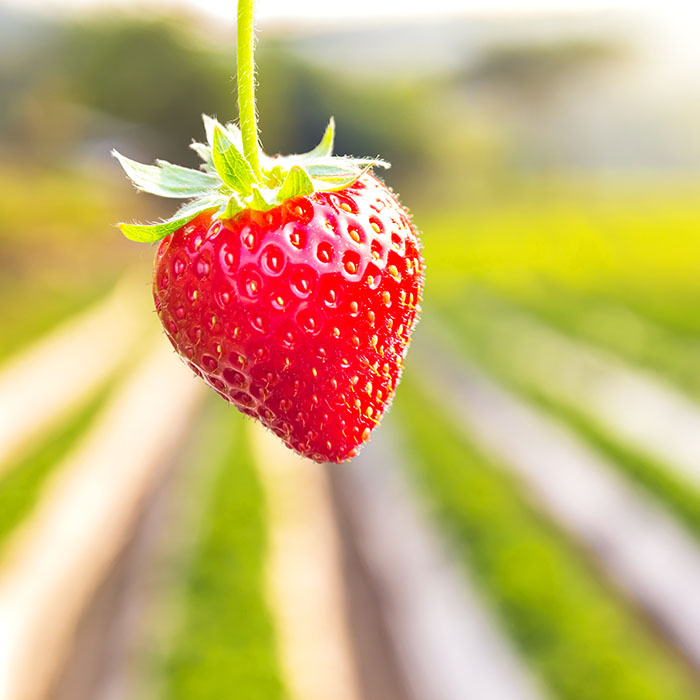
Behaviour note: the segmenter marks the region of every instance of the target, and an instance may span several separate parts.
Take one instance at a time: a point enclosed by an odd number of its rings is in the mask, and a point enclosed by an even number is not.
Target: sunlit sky
[[[259,25],[282,24],[289,29],[296,27],[303,29],[338,27],[379,22],[395,22],[424,18],[442,18],[458,15],[467,17],[471,14],[508,16],[569,15],[597,13],[626,14],[632,13],[642,18],[647,28],[646,44],[654,47],[655,60],[672,67],[672,75],[700,75],[700,43],[698,36],[700,25],[700,0],[353,0],[347,3],[336,0],[257,0],[256,11]],[[85,11],[115,7],[133,10],[141,14],[154,10],[180,9],[227,30],[235,25],[236,0],[0,0],[0,3],[42,13],[80,13]]]
[[[261,22],[271,19],[290,22],[317,23],[394,19],[469,13],[474,12],[484,13],[579,12],[610,10],[632,10],[662,8],[664,14],[681,13],[688,18],[700,19],[700,3],[695,0],[668,0],[661,2],[650,0],[414,0],[353,0],[349,3],[336,0],[258,0],[257,13]],[[43,11],[72,11],[101,6],[144,7],[149,5],[159,7],[180,7],[232,23],[236,4],[235,0],[0,0],[5,3]]]

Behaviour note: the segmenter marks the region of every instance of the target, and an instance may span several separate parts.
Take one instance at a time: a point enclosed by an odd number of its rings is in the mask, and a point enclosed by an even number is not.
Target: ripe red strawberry
[[[291,199],[266,213],[248,210],[225,222],[205,214],[163,239],[155,259],[154,288],[156,307],[169,339],[193,370],[243,412],[262,421],[297,452],[318,461],[341,461],[352,456],[367,438],[391,400],[398,380],[422,290],[422,265],[417,236],[407,216],[388,189],[368,173],[341,191]]]
[[[114,153],[137,188],[162,196],[192,200],[167,221],[151,225],[120,225],[127,238],[140,241],[162,240],[155,259],[154,294],[156,309],[171,343],[188,365],[224,398],[271,429],[291,448],[312,460],[338,462],[353,457],[375,427],[393,397],[418,311],[423,287],[423,268],[417,231],[391,191],[369,171],[372,166],[389,167],[383,161],[332,157],[334,123],[330,124],[320,144],[309,154],[269,158],[259,149],[252,97],[252,71],[239,68],[239,97],[243,131],[204,117],[209,144],[192,144],[205,163],[199,172],[161,161],[147,167]],[[252,13],[239,36],[240,60],[251,60]],[[239,5],[239,28],[242,15],[253,10],[250,0]]]

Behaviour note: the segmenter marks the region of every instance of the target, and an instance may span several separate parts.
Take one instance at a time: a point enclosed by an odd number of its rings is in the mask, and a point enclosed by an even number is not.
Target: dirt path
[[[332,477],[338,488],[340,507],[348,519],[353,541],[381,604],[380,612],[407,696],[413,700],[462,700],[466,698],[487,698],[491,700],[541,700],[545,695],[522,664],[480,599],[461,567],[457,567],[434,528],[429,524],[406,481],[389,425],[383,425],[373,436],[371,442],[353,462],[334,468]]]
[[[493,328],[496,334],[495,348],[518,348],[506,358],[521,378],[555,399],[576,407],[629,446],[648,455],[674,471],[692,486],[700,488],[700,406],[662,378],[644,369],[632,367],[606,351],[576,341],[536,321],[515,315],[507,320],[495,322]]]
[[[183,440],[202,391],[168,346],[159,338],[154,346],[141,348],[147,355],[98,418],[94,426],[59,467],[34,515],[15,537],[0,574],[0,696],[5,700],[32,700],[44,698],[61,667],[82,614],[128,540],[148,495],[158,482],[164,466]]]
[[[291,452],[273,435],[259,425],[250,425],[255,455],[267,504],[270,539],[267,579],[270,605],[276,621],[281,661],[293,700],[360,700],[360,694],[349,634],[338,536],[331,513],[325,466],[307,461]]]
[[[106,298],[84,312],[64,323],[28,348],[0,369],[0,474],[14,455],[57,421],[88,399],[115,371],[125,360],[138,336],[148,327],[155,329],[152,318],[141,305],[141,289],[136,289],[132,280],[125,280]]]
[[[447,410],[483,448],[501,464],[517,476],[539,506],[561,527],[591,552],[613,582],[655,621],[693,664],[700,668],[700,547],[673,517],[651,499],[626,482],[611,464],[582,444],[573,433],[495,385],[448,350],[448,340],[444,334],[442,347],[422,339],[415,345],[414,360],[422,362],[420,376],[426,389],[447,406]],[[432,337],[439,337],[436,327]]]

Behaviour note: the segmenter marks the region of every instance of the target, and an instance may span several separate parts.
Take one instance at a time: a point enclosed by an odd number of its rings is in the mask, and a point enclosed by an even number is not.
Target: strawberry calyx
[[[117,224],[123,234],[132,241],[155,242],[187,224],[204,211],[212,212],[213,217],[227,220],[248,209],[267,211],[290,199],[315,193],[345,189],[372,167],[391,167],[388,163],[380,159],[333,156],[335,126],[332,117],[319,144],[306,154],[268,157],[258,146],[257,159],[258,171],[244,154],[242,133],[235,124],[223,124],[203,114],[207,143],[195,142],[190,145],[203,162],[198,171],[160,160],[153,165],[145,165],[132,160],[113,150],[114,155],[136,188],[142,191],[168,198],[190,200],[165,221],[148,224]]]

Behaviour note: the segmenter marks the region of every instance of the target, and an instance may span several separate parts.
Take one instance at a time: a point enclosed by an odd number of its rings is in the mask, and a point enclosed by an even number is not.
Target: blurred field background
[[[440,3],[420,13],[379,2],[352,11],[301,2],[302,12],[262,1],[258,48],[259,106],[263,144],[268,152],[299,152],[315,146],[330,115],[337,119],[337,152],[386,158],[394,165],[385,178],[409,207],[424,235],[427,281],[422,317],[393,408],[359,459],[337,468],[301,463],[198,384],[174,358],[151,313],[150,268],[153,250],[124,240],[113,223],[166,216],[169,203],[132,191],[109,152],[112,147],[144,163],[159,157],[194,167],[188,142],[202,136],[201,113],[235,118],[234,4],[22,3],[0,4],[0,700],[230,699],[253,700],[689,700],[700,697],[700,50],[696,35],[700,13],[692,3]]]

